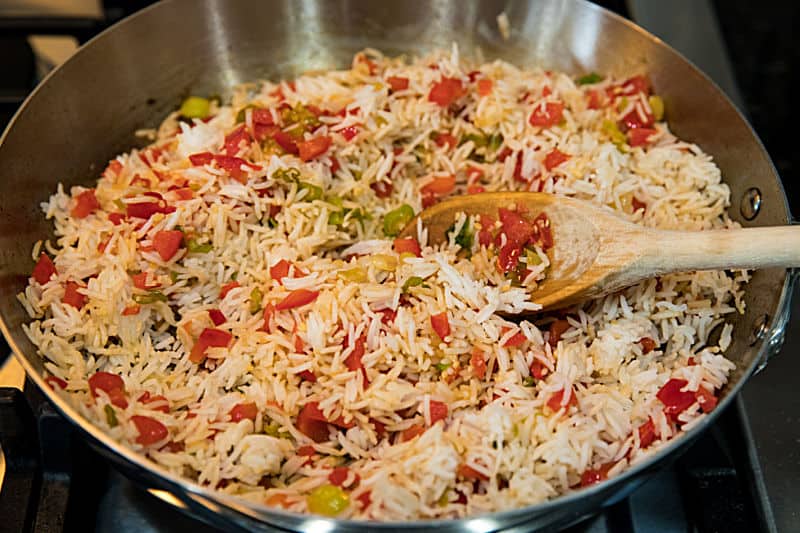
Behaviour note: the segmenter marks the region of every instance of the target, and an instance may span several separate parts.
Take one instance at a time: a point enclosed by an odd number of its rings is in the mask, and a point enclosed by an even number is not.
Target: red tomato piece
[[[181,246],[184,236],[182,231],[176,230],[163,230],[157,232],[152,238],[153,247],[157,252],[163,261],[169,261],[177,252]]]
[[[273,115],[269,109],[259,108],[252,108],[251,111],[251,119],[254,124],[264,125],[266,126],[270,126],[275,125]]]
[[[268,303],[264,309],[264,321],[262,326],[260,330],[269,333],[271,332],[271,321],[273,316],[275,312],[275,308],[272,303]]]
[[[159,287],[160,284],[156,283],[152,285],[147,284],[147,272],[142,272],[140,273],[131,275],[131,278],[135,287],[139,289],[146,290],[150,290]]]
[[[229,415],[232,422],[238,422],[244,419],[255,421],[258,414],[258,409],[255,402],[245,402],[243,403],[238,403],[230,410]]]
[[[450,336],[451,330],[448,318],[447,312],[443,312],[438,314],[430,316],[430,320],[432,328],[440,339],[444,341],[446,337]]]
[[[639,426],[638,431],[640,443],[640,448],[645,448],[649,446],[655,440],[657,436],[653,421],[650,417],[646,422]]]
[[[541,213],[533,220],[534,232],[534,237],[532,241],[528,241],[533,244],[537,243],[541,245],[542,249],[546,251],[552,247],[554,243],[551,224],[549,219],[545,213]]]
[[[406,442],[411,440],[425,432],[425,428],[422,424],[417,424],[406,429],[401,432],[400,442]]]
[[[562,404],[563,403],[564,389],[560,389],[552,394],[547,401],[546,404],[553,412],[557,412],[564,407]],[[573,390],[571,394],[566,407],[568,409],[571,406],[577,406],[577,398]]]
[[[269,269],[271,278],[277,281],[282,285],[283,285],[282,279],[289,276],[290,269],[292,265],[290,262],[282,258]]]
[[[640,201],[637,197],[633,196],[631,200],[631,205],[634,212],[638,211],[639,210],[646,211],[647,205],[645,202]]]
[[[302,161],[309,161],[325,153],[330,147],[332,143],[332,139],[328,136],[319,136],[305,141],[297,141],[297,145],[299,156]]]
[[[329,440],[330,430],[329,432],[327,421],[318,406],[318,402],[309,402],[302,407],[297,417],[296,424],[298,430],[316,442],[323,442]]]
[[[531,375],[532,376],[537,379],[541,379],[545,377],[549,373],[549,369],[540,361],[538,359],[534,359],[530,366],[529,370]]]
[[[250,136],[247,132],[244,123],[226,136],[224,140],[224,151],[227,156],[235,156],[243,146],[249,144],[250,140]]]
[[[128,217],[148,219],[153,215],[157,213],[165,213],[167,208],[160,203],[156,202],[139,202],[133,203],[126,204],[126,213]]]
[[[362,509],[365,509],[371,505],[371,491],[365,491],[356,497],[360,504]]]
[[[600,109],[603,105],[604,101],[602,92],[596,89],[592,89],[587,92],[588,104],[588,109]]]
[[[548,330],[549,334],[548,342],[552,348],[555,348],[560,340],[562,335],[571,327],[568,321],[564,319],[558,319],[551,323]]]
[[[544,164],[545,168],[549,171],[567,161],[570,159],[569,155],[562,152],[556,148],[555,148],[546,155],[544,160]]]
[[[129,316],[136,315],[140,312],[141,308],[142,307],[138,304],[133,304],[124,308],[121,314],[124,316]]]
[[[674,419],[681,413],[696,401],[694,392],[680,390],[688,384],[688,380],[672,378],[666,382],[656,395],[659,400],[665,405],[664,412],[667,416]]]
[[[334,468],[328,476],[330,483],[334,485],[339,487],[343,486],[345,482],[348,478],[350,474],[348,467],[344,466],[340,466]]]
[[[149,392],[145,391],[138,399],[137,401],[144,404],[148,404],[155,403],[160,404],[150,409],[157,411],[160,411],[165,413],[169,413],[169,405],[168,401],[166,397],[162,395],[151,396]]]
[[[483,186],[477,185],[468,185],[465,191],[469,194],[477,194],[485,192],[485,188]]]
[[[212,328],[205,328],[201,333],[198,339],[195,343],[190,354],[190,361],[197,363],[202,362],[205,357],[205,352],[208,347],[227,347],[232,338],[232,334],[226,331]]]
[[[191,188],[186,187],[180,188],[173,190],[179,200],[183,200],[184,201],[192,199],[194,196],[194,192]]]
[[[343,128],[340,132],[345,139],[347,141],[351,140],[358,135],[360,129],[358,125],[354,125]]]
[[[190,155],[189,156],[189,160],[193,166],[202,166],[207,165],[212,163],[214,156],[211,152],[202,152]]]
[[[540,104],[535,107],[529,119],[529,123],[533,126],[545,128],[551,127],[557,124],[562,120],[564,105],[562,102],[546,102],[543,106]]]
[[[618,85],[612,88],[615,95],[630,96],[640,93],[647,95],[649,95],[651,91],[650,83],[647,77],[642,75],[638,75],[630,78]]]
[[[108,218],[115,226],[121,224],[125,217],[125,214],[116,212],[113,212],[108,214]]]
[[[67,388],[67,382],[64,380],[55,376],[49,376],[44,380],[51,388],[55,389],[57,387],[63,390]]]
[[[207,312],[210,318],[214,325],[218,326],[225,323],[227,320],[224,314],[221,310],[217,309],[212,309]]]
[[[448,413],[448,407],[445,403],[433,400],[430,400],[429,404],[430,415],[431,421],[431,425],[436,424],[439,420],[443,420],[447,417]]]
[[[386,80],[390,86],[392,91],[400,91],[408,89],[409,85],[409,79],[405,77],[390,76]]]
[[[453,174],[452,176],[436,177],[420,189],[423,194],[438,195],[447,195],[455,189],[456,178]]]
[[[482,78],[477,81],[477,91],[480,96],[487,96],[492,93],[493,85],[493,80],[486,78]]]
[[[696,393],[695,398],[704,413],[710,413],[717,406],[718,400],[714,393],[705,388],[701,386]]]
[[[288,153],[295,155],[299,153],[298,147],[293,137],[289,134],[285,132],[281,131],[277,131],[273,136],[273,138],[279,146],[283,149]]]
[[[475,375],[477,377],[480,379],[484,379],[486,372],[486,363],[483,352],[477,347],[473,349],[472,354],[470,360],[470,364]]]
[[[643,127],[630,129],[627,133],[628,144],[632,147],[647,145],[649,142],[649,137],[657,133],[657,130]]]
[[[136,438],[136,442],[144,446],[148,446],[161,441],[168,436],[168,429],[160,422],[150,417],[138,415],[133,415],[131,419],[140,435]]]
[[[636,107],[635,107],[620,119],[620,127],[623,131],[628,132],[633,129],[644,128],[646,129],[651,127],[654,123],[654,116],[646,112],[643,113],[644,117],[637,111]],[[645,138],[650,135],[644,135]]]
[[[582,474],[580,486],[584,487],[592,485],[604,480],[607,479],[608,471],[613,467],[615,463],[607,463],[602,465],[596,469],[588,469]]]
[[[491,243],[493,238],[492,231],[494,227],[495,221],[492,216],[480,214],[479,217],[479,221],[481,228],[478,234],[479,244],[484,247],[488,247]]]
[[[291,292],[274,307],[278,311],[300,307],[312,303],[319,295],[319,291],[314,291],[306,289],[298,289]]]
[[[365,352],[366,339],[362,336],[359,336],[354,342],[353,350],[344,361],[345,366],[351,371],[359,370],[362,374],[365,387],[369,382],[367,378],[366,370],[363,365],[362,358]],[[345,337],[344,348],[348,348],[348,337]]]
[[[96,198],[94,189],[88,189],[78,194],[75,198],[76,202],[75,206],[71,209],[70,213],[72,217],[80,219],[84,218],[100,207],[100,205]]]
[[[508,245],[514,248],[519,248],[528,243],[534,233],[534,228],[532,224],[524,219],[521,215],[516,212],[501,207],[498,212],[502,227],[501,231],[506,235]]]
[[[125,394],[125,385],[123,379],[118,375],[107,372],[99,371],[94,374],[88,379],[88,383],[92,397],[97,397],[97,390],[102,390],[108,395],[112,404],[121,408],[126,408],[128,404]]]
[[[297,448],[297,455],[302,456],[309,457],[315,455],[316,451],[313,446],[309,445],[304,445]]]
[[[242,183],[246,183],[246,171],[242,169],[244,166],[253,170],[258,170],[262,167],[252,164],[241,158],[218,154],[214,156],[214,160],[219,167],[224,170],[234,179]]]
[[[443,77],[440,81],[433,84],[428,96],[428,100],[444,108],[448,107],[460,98],[466,94],[466,90],[463,86],[461,80],[455,78]]]
[[[109,177],[114,177],[122,171],[123,167],[119,161],[115,159],[115,160],[110,161],[103,174],[105,175],[109,175]]]
[[[88,297],[77,290],[82,287],[77,282],[69,281],[65,285],[65,291],[61,301],[64,303],[70,305],[78,309],[82,309],[88,299]]]
[[[643,337],[638,340],[642,350],[642,353],[645,354],[649,353],[655,349],[656,345],[656,341],[649,337]]]
[[[463,463],[459,465],[457,471],[457,475],[464,479],[476,481],[486,481],[489,479],[486,475]]]
[[[437,195],[431,193],[423,194],[421,203],[423,208],[427,208],[432,206],[438,203],[439,199]]]
[[[162,447],[160,451],[165,451],[171,453],[181,453],[185,451],[185,443],[183,442],[170,441]]]
[[[519,346],[524,343],[527,339],[523,333],[520,331],[516,333],[503,344],[503,346],[508,347],[515,347]]]
[[[371,184],[370,187],[375,193],[378,198],[386,198],[390,197],[393,191],[393,184],[389,181],[381,180]]]
[[[498,270],[505,274],[515,269],[518,265],[521,251],[519,247],[515,247],[509,244],[500,249],[498,256]]]
[[[391,309],[384,309],[377,311],[381,316],[381,322],[386,325],[394,321],[396,315],[396,311]]]
[[[315,374],[312,372],[308,370],[304,370],[300,372],[299,371],[298,375],[303,381],[307,381],[313,383],[317,382],[317,378]]]
[[[274,138],[281,130],[279,126],[273,125],[269,125],[254,123],[253,126],[253,136],[254,140],[259,142],[264,140],[268,138]]]
[[[224,299],[230,291],[241,286],[237,281],[232,281],[222,286],[220,291],[219,298]]]
[[[406,238],[395,238],[393,245],[395,250],[398,254],[407,253],[411,253],[418,257],[422,256],[421,255],[421,248],[417,239],[410,237]]]
[[[40,285],[44,285],[50,280],[52,276],[57,274],[56,268],[52,260],[46,254],[42,252],[32,272],[32,276]]]
[[[440,133],[435,135],[434,141],[436,145],[440,147],[447,146],[449,150],[454,149],[458,144],[458,139],[450,133]]]

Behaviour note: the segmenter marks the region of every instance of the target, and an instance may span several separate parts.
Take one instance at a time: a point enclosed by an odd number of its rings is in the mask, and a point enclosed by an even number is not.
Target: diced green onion
[[[298,191],[307,191],[306,195],[303,197],[303,201],[309,202],[321,199],[323,195],[323,191],[321,187],[312,184],[307,182],[300,182],[298,187]]]
[[[424,281],[424,279],[418,276],[412,276],[407,279],[404,283],[402,289],[405,294],[410,288],[422,285]]]
[[[450,362],[442,362],[434,364],[434,366],[439,372],[443,372],[449,368],[453,364]]]
[[[459,232],[455,237],[455,243],[465,250],[471,250],[473,243],[473,232],[468,220],[462,226]],[[449,235],[455,231],[455,224],[447,230],[447,234]]]
[[[526,376],[523,380],[523,385],[527,387],[532,387],[534,386],[536,381],[535,380],[532,376]]]
[[[151,304],[157,302],[165,302],[169,300],[166,295],[159,291],[152,290],[147,292],[146,294],[134,294],[132,297],[135,302],[139,304]]]
[[[251,314],[256,314],[261,308],[263,295],[259,288],[255,287],[251,291],[249,299],[249,310]]]
[[[602,76],[594,72],[587,74],[578,78],[577,83],[579,85],[586,85],[598,83],[604,79]]]
[[[488,144],[487,147],[490,152],[493,152],[499,149],[502,144],[504,140],[502,133],[497,133],[490,136],[488,140]]]
[[[327,516],[335,516],[339,514],[349,506],[349,496],[344,490],[337,486],[330,484],[326,484],[313,489],[307,497],[307,507],[310,512]]]
[[[190,238],[186,240],[186,247],[189,253],[210,253],[213,249],[213,245],[210,243],[199,244],[195,238]]]
[[[471,133],[463,136],[459,144],[464,144],[467,142],[472,141],[476,148],[487,146],[489,141],[488,137],[485,135]]]
[[[108,426],[113,428],[117,426],[118,422],[115,411],[111,405],[106,404],[104,407],[104,410]]]
[[[294,167],[285,168],[279,169],[273,172],[271,176],[273,180],[281,180],[285,181],[292,182],[298,181],[301,175],[300,170]]]
[[[205,98],[194,96],[190,96],[182,102],[180,109],[180,115],[186,118],[194,119],[192,118],[204,119],[209,115],[210,109],[210,101]]]
[[[399,207],[387,213],[384,218],[383,225],[383,229],[386,236],[392,237],[397,236],[404,227],[414,218],[415,214],[413,209],[409,204],[404,204]]]
[[[345,216],[343,211],[336,211],[329,214],[328,220],[328,224],[335,226],[341,226],[344,222],[344,218]]]
[[[288,125],[299,124],[303,127],[301,128],[295,128],[295,130],[299,130],[301,134],[303,130],[312,130],[321,124],[319,120],[309,109],[302,105],[298,105],[292,108],[284,109],[281,114],[284,123]]]

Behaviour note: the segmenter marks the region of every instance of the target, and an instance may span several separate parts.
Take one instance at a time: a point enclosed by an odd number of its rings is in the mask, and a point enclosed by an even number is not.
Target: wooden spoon
[[[524,207],[532,218],[544,211],[551,221],[554,247],[548,251],[551,266],[544,281],[531,295],[531,300],[542,305],[542,310],[565,307],[590,298],[601,296],[655,276],[684,271],[800,266],[800,228],[787,226],[697,231],[671,231],[648,228],[625,221],[611,211],[580,200],[543,193],[513,192],[496,192],[464,196],[445,200],[421,212],[401,233],[401,237],[416,236],[417,218],[421,220],[428,233],[429,245],[443,242],[458,213],[470,215],[488,214],[497,219],[498,209]]]

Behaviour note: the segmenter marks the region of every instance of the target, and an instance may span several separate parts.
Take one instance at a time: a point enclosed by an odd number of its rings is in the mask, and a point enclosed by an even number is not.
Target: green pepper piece
[[[503,143],[504,139],[503,135],[501,133],[497,133],[490,136],[488,142],[487,149],[491,152],[497,151]]]
[[[111,405],[106,404],[104,407],[105,414],[107,423],[109,427],[116,427],[118,424],[118,420],[117,420],[115,411]]]
[[[459,232],[455,237],[455,243],[463,249],[467,250],[471,250],[473,243],[473,239],[474,237],[472,229],[469,222],[466,222],[461,228]],[[449,235],[454,232],[455,228],[455,224],[447,230],[447,234]]]
[[[399,207],[387,213],[384,218],[383,225],[383,229],[386,236],[392,237],[397,236],[404,227],[414,218],[415,214],[413,209],[409,204],[404,204]]]
[[[246,116],[246,109],[258,109],[258,106],[251,104],[249,104],[244,107],[240,109],[237,113],[235,120],[236,124],[245,122]]]
[[[195,238],[190,238],[186,240],[186,247],[189,253],[210,253],[213,249],[213,245],[210,243],[199,244]]]
[[[443,372],[451,366],[452,366],[452,362],[442,362],[434,364],[434,366],[439,372]]]
[[[321,199],[323,195],[323,191],[321,187],[312,184],[307,182],[300,182],[298,187],[298,191],[307,191],[306,195],[304,196],[303,201],[310,202]]]
[[[585,75],[578,78],[577,83],[579,85],[586,85],[598,83],[604,79],[602,76],[594,72]]]
[[[175,271],[170,271],[169,275],[172,282],[175,283],[178,281],[179,277],[179,273]]]
[[[531,376],[526,376],[523,380],[523,385],[527,387],[533,387],[535,384],[535,379]]]
[[[307,502],[308,510],[316,514],[320,514],[326,516],[336,516],[349,506],[349,496],[344,490],[337,486],[330,484],[326,484],[313,489],[307,497]]]
[[[270,217],[267,221],[267,226],[273,229],[277,227],[278,225],[278,223],[276,219],[272,217]]]
[[[345,218],[344,212],[340,211],[336,211],[329,214],[328,223],[329,225],[340,226],[344,223],[344,216]]]
[[[205,98],[194,96],[190,96],[182,102],[180,109],[180,115],[186,118],[192,119],[194,118],[203,119],[208,117],[210,110],[210,101]]]
[[[412,276],[407,279],[403,285],[402,292],[406,293],[410,288],[422,285],[424,281],[424,279],[418,276]]]
[[[261,308],[263,295],[259,288],[255,286],[250,293],[249,310],[251,314],[256,314]]]
[[[271,176],[273,180],[281,180],[290,182],[294,182],[298,181],[301,175],[300,170],[293,167],[288,167],[290,168],[279,169],[273,172],[272,176]]]
[[[152,290],[144,294],[134,294],[132,297],[135,302],[139,304],[151,304],[157,302],[165,302],[169,300],[166,295],[159,291]]]

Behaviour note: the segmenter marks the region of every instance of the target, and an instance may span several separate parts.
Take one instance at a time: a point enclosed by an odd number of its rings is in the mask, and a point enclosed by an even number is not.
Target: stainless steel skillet
[[[226,497],[170,475],[137,454],[113,442],[44,385],[42,362],[20,327],[28,319],[14,296],[24,288],[32,267],[30,247],[51,230],[37,207],[61,181],[67,185],[91,182],[112,156],[131,147],[135,129],[156,124],[188,93],[223,93],[236,83],[263,77],[291,77],[305,70],[345,66],[356,51],[368,46],[390,53],[423,51],[457,42],[464,54],[480,48],[487,58],[499,57],[521,65],[536,64],[577,74],[593,71],[622,75],[646,71],[665,102],[670,126],[678,136],[695,142],[714,157],[732,191],[730,215],[745,226],[786,224],[790,218],[780,181],[759,140],[733,106],[707,78],[667,46],[629,22],[586,2],[553,0],[448,2],[434,0],[388,3],[365,0],[227,0],[169,0],[145,10],[104,32],[48,77],[25,103],[0,140],[0,314],[4,334],[32,379],[103,454],[143,486],[167,492],[189,510],[222,527],[252,529],[352,530],[360,523],[296,515]],[[672,442],[650,460],[607,482],[528,508],[460,520],[369,525],[370,529],[435,529],[455,531],[496,530],[525,522],[529,526],[562,526],[624,496],[686,446],[728,405],[751,373],[779,346],[788,311],[790,274],[782,270],[757,271],[747,290],[747,313],[738,317],[729,354],[738,368],[723,393],[721,408],[688,434]],[[762,209],[752,221],[743,219],[738,205],[753,187],[759,189]],[[502,39],[495,18],[504,10],[510,23],[510,39]],[[750,336],[763,323],[762,336]]]

